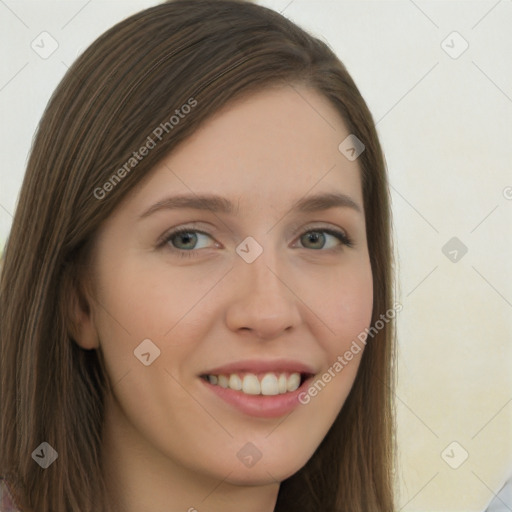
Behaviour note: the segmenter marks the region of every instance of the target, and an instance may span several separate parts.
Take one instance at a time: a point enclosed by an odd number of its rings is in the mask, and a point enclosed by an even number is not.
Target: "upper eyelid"
[[[347,236],[349,236],[346,229],[332,222],[317,220],[319,221],[314,221],[295,223],[291,224],[290,229],[293,236],[303,232],[316,229],[332,229],[341,231]],[[211,224],[199,221],[193,221],[190,223],[184,223],[171,228],[165,231],[161,238],[165,237],[169,234],[179,231],[188,230],[193,231],[197,231],[210,236],[214,236],[208,231],[219,232],[223,230],[217,228]],[[210,226],[203,229],[204,224]],[[227,230],[232,233],[231,229]]]
[[[338,231],[344,234],[347,238],[351,238],[350,237],[346,229],[332,224],[329,224],[324,221],[313,221],[308,224],[307,223],[305,227],[301,224],[292,227],[291,232],[293,236],[315,230],[321,231],[323,230],[327,231],[331,230],[334,231]]]
[[[348,236],[347,230],[339,226],[327,223],[324,221],[313,221],[310,223],[305,225],[301,224],[291,226],[291,234],[294,235],[317,229],[319,230],[323,229],[327,230],[331,229],[338,230],[344,233]],[[192,225],[184,224],[176,226],[165,231],[161,238],[165,237],[176,232],[185,231],[196,231],[206,235],[213,236],[213,233],[208,230],[217,232],[222,231],[217,228],[208,228],[204,229],[198,226],[199,223],[193,223]]]

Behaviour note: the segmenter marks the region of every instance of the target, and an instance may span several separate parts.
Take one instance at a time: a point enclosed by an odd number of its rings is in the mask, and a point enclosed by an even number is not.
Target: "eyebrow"
[[[171,210],[183,208],[202,210],[208,210],[215,213],[221,213],[230,215],[238,213],[238,208],[229,200],[221,196],[205,194],[206,195],[182,195],[166,198],[154,204],[139,217],[141,219],[145,218],[157,211],[164,210]],[[292,207],[290,211],[295,211],[308,213],[326,210],[333,208],[350,208],[362,214],[362,208],[353,199],[346,195],[341,193],[320,193],[310,196],[304,197],[297,201]]]

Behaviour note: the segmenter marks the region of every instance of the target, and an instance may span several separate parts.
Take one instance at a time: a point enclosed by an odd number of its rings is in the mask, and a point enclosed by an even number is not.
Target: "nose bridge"
[[[280,276],[279,271],[280,265],[276,265],[275,258],[267,258],[262,255],[261,260],[253,263],[246,271],[249,275],[247,278],[253,288],[255,296],[263,298],[266,303],[270,303],[274,300],[291,300],[286,292],[287,290],[283,283],[283,277]]]
[[[279,258],[276,254],[277,251],[269,247],[264,250],[258,258],[251,263],[243,262],[239,263],[242,268],[238,274],[244,285],[248,285],[246,292],[251,300],[261,302],[261,306],[266,305],[269,310],[275,301],[275,303],[292,300],[289,296],[289,290],[283,285],[283,278],[280,274],[280,268],[282,274],[283,265],[279,263]]]
[[[272,241],[272,234],[262,234],[257,235],[258,240],[249,235],[237,248],[237,253],[239,258],[236,264],[236,272],[238,277],[251,284],[255,292],[277,290],[282,284],[279,278],[279,268],[284,269],[283,246],[277,246]]]
[[[297,325],[300,321],[300,315],[297,305],[297,299],[287,286],[285,272],[286,262],[277,252],[281,249],[266,247],[256,259],[249,264],[242,256],[235,264],[235,269],[233,277],[235,281],[235,298],[229,309],[227,317],[230,329],[248,329],[263,337],[276,337],[281,332]]]

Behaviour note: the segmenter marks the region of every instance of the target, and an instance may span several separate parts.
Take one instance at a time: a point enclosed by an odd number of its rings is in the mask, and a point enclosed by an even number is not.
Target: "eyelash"
[[[193,249],[187,250],[178,249],[172,246],[170,242],[173,238],[183,233],[197,233],[205,235],[211,238],[210,234],[204,231],[192,228],[179,228],[165,235],[159,245],[159,248],[165,246],[172,252],[176,254],[180,257],[196,257],[198,250]],[[306,234],[314,232],[315,233],[326,233],[335,237],[341,242],[341,246],[345,246],[351,248],[354,246],[352,239],[346,234],[344,232],[328,228],[320,228],[316,229],[310,229],[303,232],[299,235],[299,238]],[[337,250],[340,246],[326,250],[316,250],[322,252],[329,252]]]

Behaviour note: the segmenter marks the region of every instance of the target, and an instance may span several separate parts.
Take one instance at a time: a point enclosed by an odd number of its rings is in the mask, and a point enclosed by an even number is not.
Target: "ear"
[[[99,339],[94,320],[92,304],[92,295],[89,287],[84,287],[76,275],[72,277],[69,273],[65,282],[66,291],[64,292],[68,331],[70,336],[81,348],[90,350],[99,348]]]

